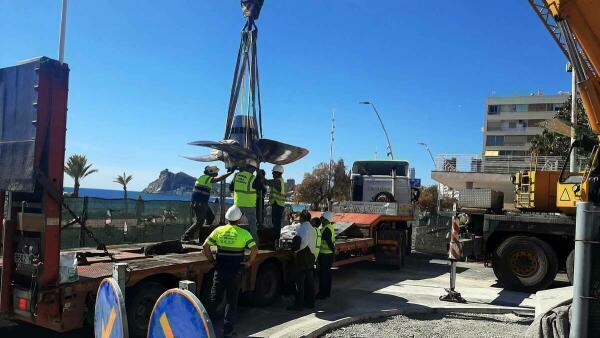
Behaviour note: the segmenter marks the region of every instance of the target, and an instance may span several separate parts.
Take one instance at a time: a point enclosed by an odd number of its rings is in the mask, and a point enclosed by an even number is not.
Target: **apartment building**
[[[569,97],[569,93],[557,95],[540,95],[500,97],[487,97],[486,102],[486,107],[484,121],[483,156],[529,156],[530,142],[534,135],[541,134],[544,129],[538,124],[554,117],[556,113],[564,104]]]

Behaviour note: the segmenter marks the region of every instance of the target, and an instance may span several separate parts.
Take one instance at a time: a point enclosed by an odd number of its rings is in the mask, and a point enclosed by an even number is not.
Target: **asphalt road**
[[[237,329],[239,336],[268,336],[285,329],[308,330],[316,325],[348,316],[353,316],[362,311],[377,311],[385,309],[413,307],[419,308],[436,306],[440,303],[438,299],[448,285],[448,267],[445,259],[415,253],[407,259],[406,266],[400,270],[382,267],[370,262],[364,262],[335,269],[333,273],[334,285],[333,296],[329,300],[318,302],[316,311],[290,312],[284,308],[292,300],[288,297],[264,308],[241,307]],[[484,267],[482,263],[459,263],[457,282],[457,290],[472,304],[514,306],[529,308],[534,307],[533,295],[505,290],[497,285],[492,269]],[[66,338],[93,337],[93,331],[89,328],[64,334],[60,334],[30,325],[5,321],[0,321],[0,338],[23,338],[27,337],[50,338],[58,337]],[[552,287],[566,286],[566,276],[561,273]]]

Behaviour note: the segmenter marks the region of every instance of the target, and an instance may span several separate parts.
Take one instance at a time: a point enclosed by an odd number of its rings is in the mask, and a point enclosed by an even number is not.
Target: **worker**
[[[237,225],[242,216],[242,212],[239,207],[234,205],[228,209],[225,215],[228,224],[217,228],[212,232],[203,244],[203,251],[208,261],[214,265],[214,274],[210,297],[210,303],[211,315],[215,314],[216,306],[221,303],[222,298],[225,294],[226,300],[223,328],[224,337],[230,337],[234,336],[234,326],[236,319],[239,292],[241,287],[242,266],[249,270],[252,267],[258,254],[258,250],[254,239],[247,230]],[[244,262],[246,248],[251,250],[249,260]],[[211,246],[217,246],[216,260],[213,256]]]
[[[249,226],[249,230],[255,240],[258,242],[257,221],[257,191],[264,190],[264,179],[259,171],[256,177],[253,173],[259,168],[257,162],[252,161],[246,165],[234,176],[233,181],[230,187],[234,194],[234,205],[238,206],[246,217]]]
[[[301,222],[298,228],[296,237],[292,246],[295,252],[293,268],[294,272],[295,292],[294,304],[288,307],[287,310],[299,311],[306,307],[312,309],[315,305],[315,289],[314,270],[316,246],[316,234],[310,223],[311,215],[307,210],[303,210],[300,215],[299,221]]]
[[[324,299],[330,297],[332,281],[331,272],[331,268],[333,264],[336,250],[335,247],[335,233],[333,223],[333,212],[327,211],[321,215],[321,245],[318,258],[319,291],[317,295],[317,299]]]
[[[315,253],[315,262],[317,262],[320,251],[321,241],[321,233],[320,229],[321,223],[321,219],[318,217],[315,217],[311,218],[310,223],[314,230],[316,238],[316,245],[314,255]]]
[[[183,241],[189,241],[193,240],[200,227],[204,226],[205,222],[210,225],[214,222],[215,217],[208,203],[213,183],[221,182],[231,175],[233,171],[231,170],[224,175],[218,176],[219,168],[216,166],[206,166],[203,175],[198,178],[195,184],[191,199],[191,205],[195,218],[194,223],[186,230],[181,239]]]
[[[272,175],[273,179],[267,181],[267,184],[270,188],[270,192],[269,203],[271,207],[271,216],[273,228],[273,232],[278,240],[281,229],[282,221],[285,205],[285,187],[284,180],[282,177],[284,170],[283,166],[279,165],[275,165],[272,170]]]

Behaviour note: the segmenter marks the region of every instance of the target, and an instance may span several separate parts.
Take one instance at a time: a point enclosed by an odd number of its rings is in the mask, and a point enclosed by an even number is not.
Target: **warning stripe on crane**
[[[450,235],[449,258],[449,259],[458,260],[461,258],[461,245],[459,241],[459,236],[460,230],[457,219],[454,215],[452,218],[452,227]]]

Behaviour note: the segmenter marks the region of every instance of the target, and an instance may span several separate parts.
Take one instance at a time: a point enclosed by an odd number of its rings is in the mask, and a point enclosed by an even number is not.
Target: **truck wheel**
[[[211,293],[213,281],[214,274],[214,270],[213,270],[204,276],[200,296],[202,303],[206,305],[208,311],[211,318],[216,319],[221,318],[224,314],[226,303],[226,298],[222,296],[222,299],[217,300],[217,304],[212,304],[211,299]]]
[[[539,290],[547,288],[553,282],[558,270],[558,260],[555,252],[547,243],[535,237],[523,236],[515,236],[507,239],[498,246],[492,258],[493,270],[500,284],[508,289],[527,292],[535,292]]]
[[[575,250],[573,249],[568,256],[566,262],[566,271],[568,279],[571,285],[573,285],[574,277],[574,256]]]
[[[255,289],[252,294],[252,301],[255,306],[265,306],[273,302],[279,295],[282,283],[280,270],[277,265],[270,263],[265,263],[260,268],[256,278]]]
[[[161,283],[148,281],[150,282],[144,282],[136,286],[132,291],[132,296],[127,298],[126,305],[126,310],[130,337],[135,338],[142,338],[147,336],[148,325],[151,313],[155,304],[158,299],[167,288]]]

